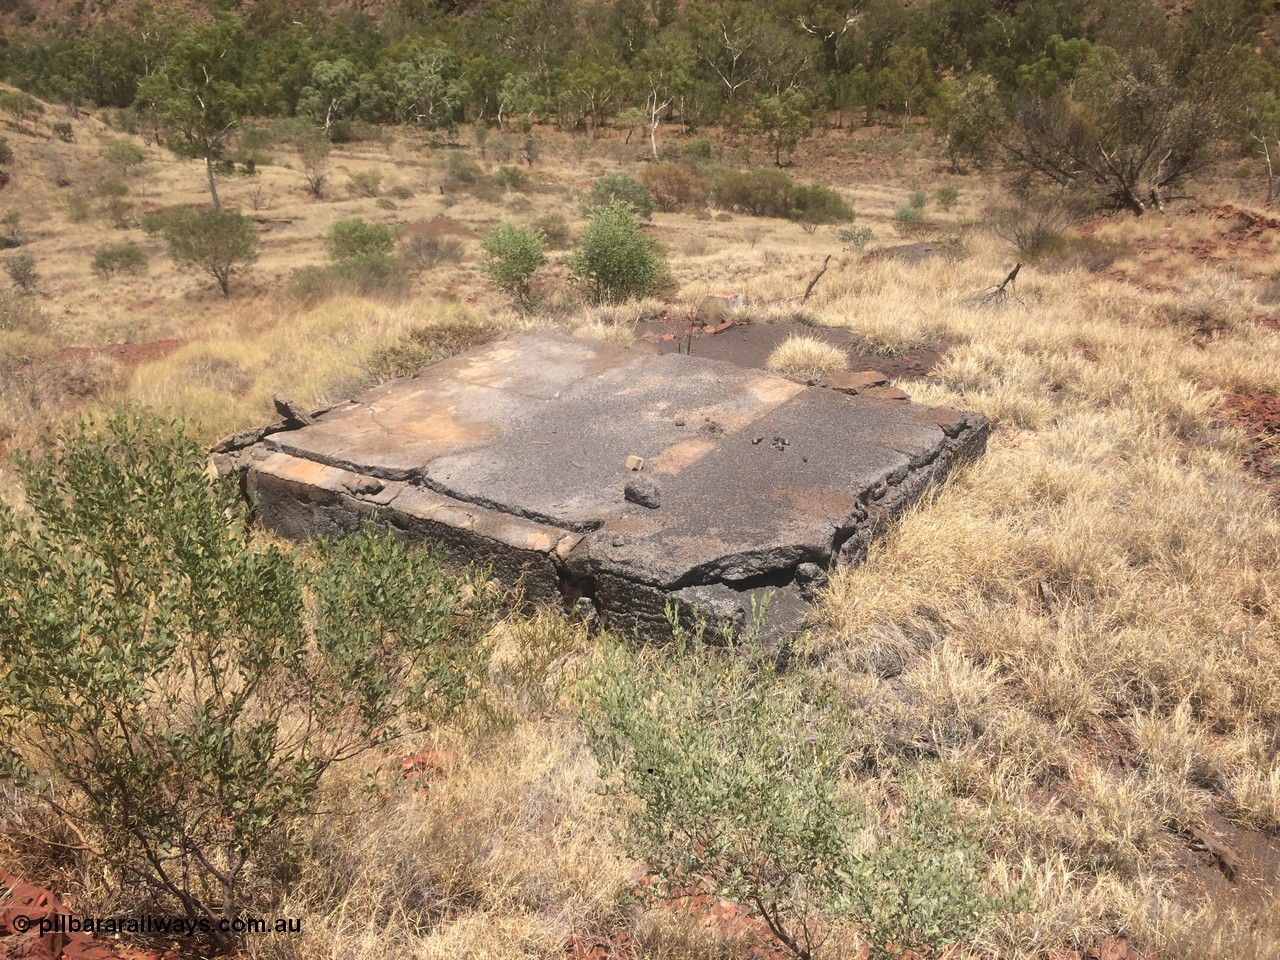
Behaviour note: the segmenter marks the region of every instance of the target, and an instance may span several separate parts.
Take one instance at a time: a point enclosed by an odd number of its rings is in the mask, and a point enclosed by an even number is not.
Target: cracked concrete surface
[[[317,415],[311,424],[255,437],[248,446],[215,448],[215,460],[223,472],[240,470],[263,524],[295,539],[346,532],[375,516],[412,539],[441,541],[458,558],[492,566],[498,578],[522,584],[532,599],[553,599],[580,610],[584,597],[609,625],[660,636],[666,629],[666,606],[676,600],[687,619],[699,612],[715,624],[744,627],[767,592],[770,628],[786,631],[803,617],[806,597],[834,564],[860,562],[873,535],[958,462],[981,454],[990,426],[977,414],[815,387],[715,360],[581,341],[550,333],[527,333],[478,348]],[[640,474],[627,468],[628,457],[643,458]]]

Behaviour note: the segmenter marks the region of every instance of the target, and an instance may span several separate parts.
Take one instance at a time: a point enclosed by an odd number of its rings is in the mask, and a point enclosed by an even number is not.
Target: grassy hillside
[[[51,105],[37,125],[2,130],[15,152],[0,203],[19,245],[0,257],[32,256],[38,280],[31,295],[6,287],[0,313],[0,447],[26,450],[46,426],[120,405],[190,420],[205,441],[271,419],[273,391],[315,408],[430,356],[462,326],[489,335],[532,325],[627,341],[639,317],[687,318],[708,293],[742,292],[750,322],[800,321],[849,329],[860,351],[887,359],[927,346],[942,357],[926,377],[900,384],[918,401],[978,409],[997,426],[990,449],[875,544],[865,565],[833,574],[791,667],[839,706],[840,796],[868,811],[863,843],[896,836],[906,783],[959,797],[959,814],[981,828],[990,890],[1024,890],[1029,909],[991,917],[959,956],[1072,958],[1122,939],[1165,960],[1263,960],[1280,947],[1280,526],[1274,482],[1275,423],[1253,415],[1280,394],[1279,250],[1274,220],[1255,206],[1262,183],[1256,163],[1197,186],[1165,215],[1070,217],[1042,197],[1025,203],[995,174],[950,175],[939,143],[921,127],[828,130],[800,145],[791,176],[837,189],[858,213],[852,224],[817,225],[703,207],[656,213],[645,231],[668,251],[674,285],[661,299],[596,308],[569,281],[563,258],[587,221],[577,196],[605,173],[640,174],[646,146],[614,129],[593,140],[535,127],[539,159],[521,163],[524,135],[491,130],[482,150],[468,126],[446,147],[408,130],[334,148],[326,197],[309,196],[296,150],[264,136],[252,173],[222,181],[222,202],[257,219],[261,256],[223,298],[211,278],[175,270],[160,240],[141,229],[145,215],[175,204],[207,204],[203,167],[112,128],[110,111],[68,117]],[[720,957],[770,954],[754,906],[690,894],[669,905],[634,902],[648,870],[614,840],[633,809],[604,794],[584,723],[581,684],[607,641],[547,610],[494,627],[484,707],[427,737],[370,754],[324,778],[310,815],[289,827],[297,858],[269,853],[257,878],[261,911],[307,919],[300,938],[247,941],[249,957]],[[2,788],[0,857],[87,913],[129,912],[143,896],[126,875],[103,871],[31,797]],[[352,216],[395,228],[408,269],[386,289],[298,281],[298,268],[327,264],[326,230]],[[539,308],[516,313],[479,271],[481,236],[504,219],[564,234],[535,285]],[[146,272],[102,277],[91,268],[97,251],[127,242],[147,254]],[[749,166],[770,160],[757,140],[702,130],[724,163]],[[1022,261],[1015,299],[984,308],[970,300]],[[826,956],[855,956],[861,930],[836,925]],[[123,171],[107,159],[121,137],[145,149],[144,162]],[[951,253],[914,262],[890,251],[925,240]],[[865,250],[853,250],[839,233],[852,225],[873,231]],[[805,304],[799,297],[827,255],[831,265]],[[921,223],[898,214],[923,190]],[[661,135],[675,149],[694,138],[669,127]],[[957,188],[957,203],[943,211],[935,192]]]

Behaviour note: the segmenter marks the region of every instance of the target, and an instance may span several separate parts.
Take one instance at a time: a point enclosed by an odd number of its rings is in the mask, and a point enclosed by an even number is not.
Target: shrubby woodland
[[[210,162],[227,161],[234,122],[244,116],[301,118],[339,142],[361,137],[361,124],[412,124],[448,137],[464,122],[527,130],[536,123],[590,134],[609,124],[648,138],[654,158],[660,157],[659,127],[675,123],[685,131],[714,124],[759,134],[779,164],[816,123],[845,125],[932,118],[954,166],[989,161],[1000,142],[1028,171],[1101,189],[1108,201],[1140,213],[1209,160],[1221,135],[1268,147],[1280,133],[1275,55],[1261,25],[1271,5],[1261,0],[1198,0],[1177,19],[1155,0],[982,2],[978,0],[894,0],[677,3],[673,0],[454,2],[401,0],[381,17],[309,4],[255,3],[239,14],[210,7],[193,27],[183,15],[144,5],[99,25],[18,31],[9,36],[0,61],[3,78],[32,93],[71,105],[128,108],[136,127]],[[22,112],[21,97],[9,97],[9,109]]]

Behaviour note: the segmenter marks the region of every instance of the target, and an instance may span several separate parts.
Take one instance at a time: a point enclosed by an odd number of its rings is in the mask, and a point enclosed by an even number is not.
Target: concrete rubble
[[[766,630],[788,631],[803,619],[807,599],[835,565],[860,562],[875,534],[959,462],[977,457],[985,447],[990,424],[976,413],[915,405],[877,376],[852,375],[834,389],[806,386],[772,374],[710,359],[576,340],[554,333],[524,333],[471,350],[406,379],[386,383],[343,405],[229,438],[213,449],[214,463],[222,473],[237,472],[264,525],[292,539],[343,534],[376,517],[412,540],[438,541],[459,559],[486,565],[503,581],[521,584],[527,597],[594,612],[611,627],[657,636],[667,633],[667,605],[676,603],[687,621],[697,613],[719,628],[742,629],[767,596]]]

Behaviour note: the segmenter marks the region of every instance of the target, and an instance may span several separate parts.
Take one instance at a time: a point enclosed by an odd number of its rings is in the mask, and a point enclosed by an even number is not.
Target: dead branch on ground
[[[975,307],[1002,306],[1011,298],[1025,307],[1025,302],[1016,295],[1016,279],[1023,265],[1019,261],[1003,280],[998,284],[984,289],[962,301],[966,305]]]

